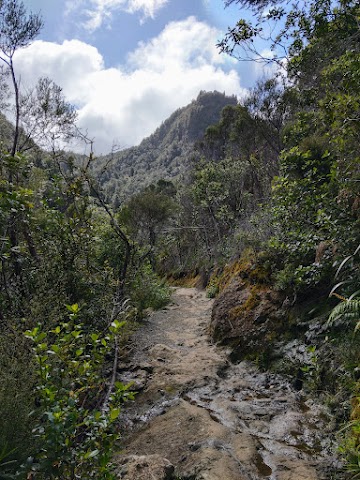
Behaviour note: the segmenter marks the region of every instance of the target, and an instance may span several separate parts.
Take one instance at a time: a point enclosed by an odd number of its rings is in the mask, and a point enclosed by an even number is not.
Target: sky
[[[226,55],[220,54],[216,45],[228,28],[242,16],[237,5],[225,9],[223,0],[23,0],[28,12],[41,13],[45,26],[35,41],[25,49],[17,52],[15,59],[15,67],[23,88],[31,88],[41,76],[48,76],[61,86],[66,99],[78,109],[78,125],[94,142],[95,154],[109,153],[113,147],[124,148],[139,144],[141,140],[154,132],[157,127],[177,109],[186,105],[196,98],[200,90],[211,91],[215,90],[242,98],[248,90],[263,73],[259,64],[241,63]]]

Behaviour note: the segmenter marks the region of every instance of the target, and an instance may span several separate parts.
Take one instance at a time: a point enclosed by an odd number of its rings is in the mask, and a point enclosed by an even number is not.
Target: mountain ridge
[[[223,108],[228,105],[234,105],[238,103],[236,96],[228,96],[217,91],[209,92],[201,91],[196,99],[186,106],[178,109],[159,126],[152,135],[142,140],[139,145],[125,149],[119,152],[99,157],[94,168],[94,174],[99,180],[103,187],[109,202],[116,203],[141,190],[150,184],[162,179],[171,180],[181,179],[187,172],[192,162],[198,155],[195,149],[196,142],[202,138],[207,128],[219,121]]]
[[[200,91],[196,99],[185,106],[174,111],[150,136],[143,139],[139,145],[127,148],[123,150],[99,156],[92,165],[92,173],[102,186],[107,201],[115,206],[125,201],[132,195],[161,179],[173,181],[185,181],[188,172],[200,154],[196,149],[196,143],[202,139],[208,127],[219,122],[222,110],[229,105],[238,105],[237,97],[214,91],[210,92]],[[7,147],[14,126],[2,113],[0,119],[0,142]],[[84,156],[68,151],[68,155],[81,159]]]

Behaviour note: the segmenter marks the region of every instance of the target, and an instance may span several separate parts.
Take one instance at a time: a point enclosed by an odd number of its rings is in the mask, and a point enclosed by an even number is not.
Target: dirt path
[[[175,467],[177,477],[167,477],[148,472],[134,474],[125,468],[119,478],[135,480],[146,479],[178,478],[190,480],[316,480],[330,477],[326,470],[332,462],[330,440],[326,433],[331,427],[330,417],[324,409],[305,399],[282,377],[258,371],[254,366],[246,361],[234,366],[227,361],[226,351],[210,344],[207,332],[211,313],[212,301],[206,298],[204,293],[194,289],[179,288],[174,291],[172,304],[164,310],[153,314],[134,337],[134,353],[131,362],[121,374],[124,381],[132,380],[139,391],[137,400],[127,413],[124,455],[159,455],[169,460]]]

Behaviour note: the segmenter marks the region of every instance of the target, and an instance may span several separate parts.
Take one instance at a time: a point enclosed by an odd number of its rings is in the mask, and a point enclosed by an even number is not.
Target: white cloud
[[[240,78],[235,70],[225,71],[224,66],[225,59],[218,55],[215,46],[218,31],[190,16],[186,21],[169,23],[161,34],[146,44],[142,43],[130,54],[126,65],[115,68],[105,68],[102,56],[95,47],[76,40],[66,41],[62,45],[40,41],[35,42],[29,47],[17,53],[15,66],[21,74],[23,85],[32,83],[41,76],[46,75],[62,86],[67,99],[78,107],[79,115],[79,126],[87,130],[90,137],[95,138],[95,151],[100,154],[109,152],[114,140],[123,147],[137,144],[146,136],[150,135],[174,110],[187,104],[198,95],[200,90],[210,91],[215,90],[241,96],[244,92],[240,85]]]
[[[95,31],[102,26],[105,21],[111,21],[113,11],[120,10],[133,14],[138,12],[142,14],[142,21],[148,18],[155,18],[157,12],[167,4],[169,0],[74,0],[67,0],[65,13],[68,15],[76,11],[82,11],[87,19],[83,24],[84,27],[91,32]]]
[[[68,101],[77,105],[81,105],[88,101],[88,79],[93,73],[104,69],[103,58],[95,47],[77,40],[65,40],[62,45],[54,43],[41,41],[36,41],[32,45],[21,51],[17,52],[15,59],[16,68],[21,74],[23,87],[30,86],[36,82],[39,77],[44,76],[48,76],[62,87],[66,95]]]
[[[168,3],[168,0],[128,0],[127,5],[128,3],[127,9],[130,13],[134,13],[138,11],[143,11],[144,15],[148,17],[154,18],[155,14]]]
[[[218,32],[218,30],[203,23],[197,21],[195,17],[190,17],[183,21],[169,23],[159,36],[155,38],[145,45],[143,42],[139,43],[137,50],[129,55],[129,62],[137,68],[148,68],[158,71],[168,70],[171,66],[183,68],[195,68],[207,64],[217,64],[224,63],[225,57],[220,55],[215,45]]]

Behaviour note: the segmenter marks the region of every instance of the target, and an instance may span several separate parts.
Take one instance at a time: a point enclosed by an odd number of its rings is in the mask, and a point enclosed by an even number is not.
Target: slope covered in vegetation
[[[99,158],[94,166],[94,172],[103,186],[108,201],[114,203],[119,206],[121,200],[162,179],[179,180],[185,176],[190,168],[193,160],[197,156],[194,150],[194,143],[202,137],[207,127],[215,123],[219,120],[222,109],[227,105],[233,105],[237,104],[237,99],[218,92],[200,92],[197,98],[188,105],[176,111],[149,137],[143,140],[139,145]]]
[[[28,14],[23,3],[16,0],[8,0],[0,3],[0,47],[1,75],[10,79],[10,85],[1,87],[2,98],[12,95],[9,110],[16,123],[11,124],[1,115],[0,199],[0,478],[113,478],[111,463],[112,451],[119,438],[118,419],[122,403],[133,395],[117,378],[116,371],[121,349],[133,322],[140,317],[143,309],[160,307],[168,301],[168,288],[156,276],[148,260],[131,241],[107,204],[96,182],[89,173],[92,157],[78,159],[59,148],[75,136],[85,139],[76,127],[76,111],[64,98],[61,88],[48,79],[42,78],[32,91],[23,90],[13,62],[15,52],[33,41],[43,24],[39,15]]]
[[[168,301],[168,289],[157,275],[182,283],[207,286],[209,296],[216,296],[211,327],[213,338],[230,346],[234,362],[249,357],[262,368],[272,368],[289,375],[296,386],[321,396],[332,408],[339,429],[351,416],[352,420],[342,447],[350,469],[359,474],[359,346],[357,329],[359,324],[359,287],[360,199],[359,184],[360,94],[359,7],[357,1],[311,1],[290,7],[286,1],[228,0],[254,12],[253,24],[242,20],[229,30],[219,48],[239,58],[256,54],[253,39],[268,35],[264,23],[280,21],[274,45],[272,61],[281,67],[274,77],[259,83],[242,104],[222,94],[201,92],[196,102],[178,111],[139,146],[103,159],[76,158],[59,147],[78,134],[75,109],[65,101],[60,88],[48,79],[41,79],[33,92],[22,92],[12,60],[15,51],[32,42],[43,24],[39,16],[28,15],[21,1],[7,0],[0,4],[0,45],[2,64],[11,76],[15,124],[11,126],[1,118],[0,243],[0,362],[0,476],[47,478],[113,478],[111,457],[119,438],[119,408],[132,394],[117,378],[117,364],[129,326],[147,307],[156,308]]]

